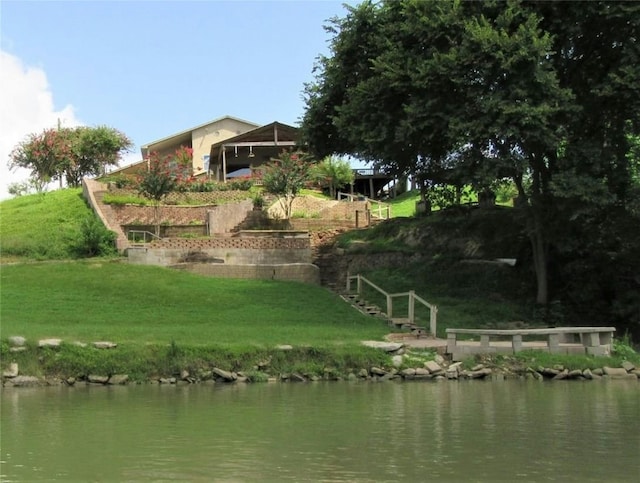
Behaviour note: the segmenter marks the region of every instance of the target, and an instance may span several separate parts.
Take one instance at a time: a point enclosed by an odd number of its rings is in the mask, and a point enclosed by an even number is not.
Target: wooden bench
[[[560,327],[556,328],[520,329],[507,330],[503,329],[446,329],[447,337],[447,352],[452,355],[453,360],[460,360],[475,354],[490,354],[494,353],[511,354],[530,349],[545,350],[551,353],[572,353],[596,355],[609,355],[612,347],[613,335],[615,331],[615,327]],[[480,338],[480,341],[470,340],[459,340],[457,335],[469,335]],[[534,341],[523,341],[523,336],[532,337],[540,337]]]

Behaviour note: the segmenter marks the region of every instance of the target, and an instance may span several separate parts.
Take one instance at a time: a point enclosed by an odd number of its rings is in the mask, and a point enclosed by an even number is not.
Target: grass
[[[42,260],[66,258],[72,256],[74,242],[78,239],[82,220],[92,216],[92,212],[84,200],[80,189],[65,189],[45,193],[18,197],[0,203],[1,216],[0,231],[0,256],[4,262],[19,258],[26,258]]]
[[[365,339],[381,339],[388,330],[386,326],[359,313],[328,291],[317,286],[288,282],[207,278],[163,268],[102,261],[98,262],[40,263],[4,266],[1,273],[0,310],[3,336],[21,335],[30,340],[47,337],[57,337],[70,341],[111,340],[118,343],[176,343],[196,346],[215,344],[229,346],[243,345],[272,346],[279,344],[307,345],[356,343]]]

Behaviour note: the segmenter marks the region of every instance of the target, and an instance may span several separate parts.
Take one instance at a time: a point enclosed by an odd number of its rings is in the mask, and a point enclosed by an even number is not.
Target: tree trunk
[[[540,227],[534,226],[534,231],[530,234],[530,239],[532,246],[533,260],[534,268],[536,276],[537,288],[536,302],[545,306],[548,302],[548,281],[547,262],[546,249]],[[534,225],[538,224],[534,222]]]

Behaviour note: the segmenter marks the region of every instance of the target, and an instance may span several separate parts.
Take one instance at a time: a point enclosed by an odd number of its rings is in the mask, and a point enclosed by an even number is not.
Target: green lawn
[[[13,257],[24,257],[34,259],[60,259],[72,256],[73,245],[79,237],[81,221],[93,214],[83,198],[81,188],[57,190],[50,192],[13,198],[0,203],[0,238],[1,242],[0,255],[4,261]]]
[[[214,279],[158,267],[128,265],[124,262],[53,262],[3,266],[1,272],[0,312],[3,338],[13,335],[21,335],[31,340],[46,337],[54,337],[85,342],[108,339],[118,343],[131,342],[177,343],[191,345],[248,345],[271,346],[279,344],[310,345],[353,343],[366,339],[381,339],[388,330],[386,324],[361,314],[332,293],[319,287],[301,283],[252,280]]]

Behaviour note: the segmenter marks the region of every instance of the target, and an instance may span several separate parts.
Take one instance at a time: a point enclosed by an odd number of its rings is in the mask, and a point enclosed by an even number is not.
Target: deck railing
[[[429,309],[429,331],[431,335],[435,336],[437,327],[437,315],[438,311],[437,306],[428,302],[421,297],[415,294],[413,290],[407,292],[397,293],[389,293],[361,275],[358,274],[353,276],[347,274],[347,282],[346,287],[347,293],[352,293],[352,281],[356,280],[356,293],[361,297],[363,293],[365,284],[381,294],[386,299],[386,316],[390,319],[394,319],[394,299],[408,297],[408,303],[407,317],[409,325],[415,324],[416,317],[415,313],[416,301]]]
[[[348,193],[339,191],[337,194],[337,199],[341,202],[344,198],[350,202],[359,201],[364,201],[369,202],[371,217],[383,220],[391,218],[391,205],[367,197],[363,195]]]

